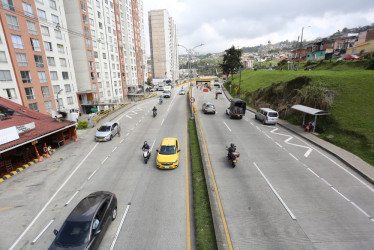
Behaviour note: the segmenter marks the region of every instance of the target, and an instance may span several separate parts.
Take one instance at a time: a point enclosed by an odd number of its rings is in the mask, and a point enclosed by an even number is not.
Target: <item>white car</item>
[[[171,96],[171,92],[167,90],[163,91],[163,97],[166,98],[170,98]]]
[[[120,133],[120,128],[119,123],[113,122],[107,122],[103,124],[97,130],[95,136],[95,141],[110,141],[115,135]]]
[[[186,90],[182,89],[179,91],[179,95],[185,95],[185,91]]]

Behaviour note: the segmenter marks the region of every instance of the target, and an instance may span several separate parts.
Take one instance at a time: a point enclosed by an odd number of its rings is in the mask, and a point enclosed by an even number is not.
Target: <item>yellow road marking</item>
[[[208,161],[209,167],[210,172],[212,177],[213,182],[219,208],[224,228],[227,241],[230,250],[232,250],[233,249],[230,236],[229,233],[227,224],[225,218],[222,206],[219,195],[217,186],[212,168],[211,163],[207,149],[205,139],[200,121],[199,115],[197,111],[196,114],[196,116],[198,121],[204,145],[205,153],[206,156]]]
[[[0,211],[3,210],[9,209],[13,207],[0,207]]]
[[[4,189],[5,190],[15,190],[21,188],[19,187],[12,187]]]
[[[187,249],[189,250],[191,249],[190,230],[190,212],[189,193],[189,177],[188,179],[189,173],[188,169],[189,164],[188,159],[188,123],[187,114],[188,112],[187,107],[187,102],[185,106],[186,107],[185,118],[185,138],[186,144],[185,142],[186,161],[186,197],[187,215],[186,213],[187,221]]]

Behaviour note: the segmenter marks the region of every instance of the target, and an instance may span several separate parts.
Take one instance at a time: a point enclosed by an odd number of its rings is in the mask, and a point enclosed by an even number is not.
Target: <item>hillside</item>
[[[318,136],[354,153],[372,165],[374,165],[374,117],[372,110],[374,106],[374,70],[364,70],[368,65],[368,61],[348,62],[322,62],[311,71],[274,71],[262,70],[258,71],[248,70],[242,72],[241,92],[240,97],[253,107],[270,107],[280,112],[281,119],[285,119],[295,124],[301,124],[303,115],[289,108],[296,103],[330,111],[331,115],[318,120],[317,128]],[[238,76],[234,76],[233,85],[238,85]]]

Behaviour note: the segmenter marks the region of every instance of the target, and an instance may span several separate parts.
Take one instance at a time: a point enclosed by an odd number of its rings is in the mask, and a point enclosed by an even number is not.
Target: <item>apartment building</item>
[[[62,28],[66,26],[66,21],[64,13],[64,6],[62,0],[26,0],[22,1],[10,0],[2,0],[1,3],[0,19],[2,27],[1,34],[1,39],[5,41],[0,44],[0,56],[7,59],[0,63],[2,79],[1,80],[2,84],[0,92],[0,96],[4,97],[37,111],[44,113],[49,113],[53,110],[67,111],[78,108],[76,92],[76,83],[73,64],[69,45],[70,43],[67,29]]]
[[[153,78],[160,79],[171,79],[173,82],[178,79],[178,74],[179,66],[178,62],[177,37],[177,29],[173,19],[169,14],[167,10],[164,9],[160,10],[152,10],[148,12],[148,16],[149,26],[152,68],[152,74]]]

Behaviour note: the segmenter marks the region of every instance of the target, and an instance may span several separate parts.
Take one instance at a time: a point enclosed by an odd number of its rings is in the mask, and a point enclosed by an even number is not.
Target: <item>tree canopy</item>
[[[221,68],[223,73],[230,74],[232,74],[238,72],[240,66],[241,67],[242,67],[241,60],[242,50],[240,49],[235,49],[235,47],[233,46],[229,49],[225,50],[225,53],[223,57],[223,62],[219,64],[220,68]]]

